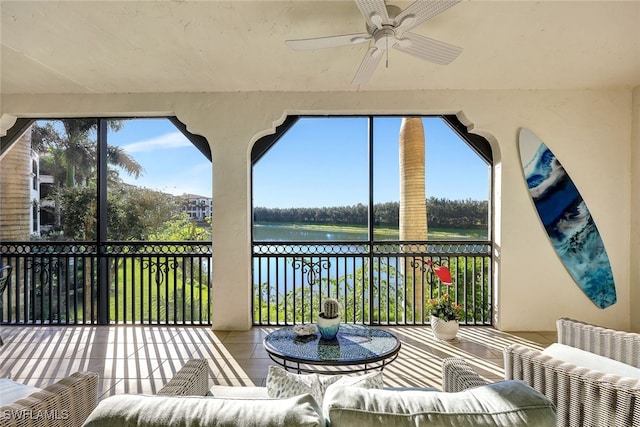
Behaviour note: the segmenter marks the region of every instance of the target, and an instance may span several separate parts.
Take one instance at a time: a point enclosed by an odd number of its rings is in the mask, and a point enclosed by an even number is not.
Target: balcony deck
[[[275,327],[255,327],[245,332],[214,332],[208,327],[141,326],[3,326],[0,331],[5,344],[0,349],[0,376],[31,385],[41,387],[81,370],[97,372],[100,377],[98,392],[101,399],[114,394],[131,393],[155,394],[189,358],[205,358],[209,360],[211,384],[242,386],[264,385],[268,366],[273,364],[262,347],[262,339]],[[436,340],[428,326],[404,326],[386,328],[396,334],[403,344],[398,358],[384,370],[385,383],[389,386],[428,386],[441,388],[440,372],[442,359],[446,357],[465,357],[481,375],[490,380],[503,379],[502,348],[511,343],[522,343],[539,349],[556,341],[556,332],[539,332],[503,333],[491,327],[461,327],[457,340],[450,343]]]

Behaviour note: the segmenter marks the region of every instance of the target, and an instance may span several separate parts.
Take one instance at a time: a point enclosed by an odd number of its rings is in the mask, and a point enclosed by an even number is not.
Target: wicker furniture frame
[[[557,406],[558,426],[617,426],[621,427],[640,426],[640,380],[635,378],[627,378],[581,367],[573,364],[564,362],[522,345],[514,344],[504,349],[505,367],[505,379],[518,379],[523,380],[549,398]],[[557,321],[558,343],[584,350],[640,368],[640,334],[613,330],[562,317]]]
[[[91,372],[77,372],[41,390],[11,404],[0,408],[0,427],[21,427],[25,426],[42,427],[54,426],[59,427],[80,427],[97,405],[98,374]],[[208,363],[205,359],[192,359],[187,362],[175,375],[170,381],[159,390],[157,394],[167,396],[206,395],[209,386]]]
[[[98,374],[91,372],[77,372],[48,386],[43,389],[13,403],[0,408],[0,427],[47,426],[80,427],[97,404],[97,396]]]
[[[513,344],[504,349],[505,367],[505,379],[518,379],[526,382],[535,389],[542,393],[557,406],[557,425],[575,427],[590,426],[607,426],[625,427],[640,426],[640,379],[622,377],[581,367],[555,359],[523,345]],[[562,344],[588,351],[640,368],[640,334],[609,329],[566,318],[557,320],[558,342]],[[451,358],[442,360],[443,391],[455,392],[486,384],[486,380],[476,373],[464,359]]]
[[[206,359],[191,359],[185,363],[181,369],[174,375],[172,379],[157,392],[157,395],[172,396],[205,396],[209,390],[209,365]]]

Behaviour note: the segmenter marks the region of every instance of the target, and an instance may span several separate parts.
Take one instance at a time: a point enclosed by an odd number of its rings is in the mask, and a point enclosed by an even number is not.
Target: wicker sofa
[[[598,370],[563,361],[537,350],[521,345],[513,344],[504,349],[505,367],[505,379],[517,379],[522,380],[546,396],[557,406],[558,426],[640,426],[640,378],[616,375],[607,372],[606,363]],[[640,364],[640,334],[626,332],[609,329],[562,317],[557,322],[558,343],[577,349],[582,350],[638,368]]]
[[[203,426],[207,425],[224,426],[330,426],[334,427],[367,425],[371,427],[430,425],[428,426],[498,426],[547,427],[555,425],[555,409],[548,399],[521,381],[506,381],[477,387],[455,394],[422,389],[368,389],[364,387],[339,385],[328,387],[320,405],[310,393],[280,398],[269,398],[266,387],[241,387],[215,386],[207,390],[208,378],[208,364],[206,360],[195,359],[188,362],[178,374],[155,396],[133,395],[118,395],[102,400],[86,421],[85,427],[111,427],[115,425],[150,427],[182,425]],[[460,390],[470,384],[466,369],[460,370],[455,360],[450,363],[445,361],[444,370]]]

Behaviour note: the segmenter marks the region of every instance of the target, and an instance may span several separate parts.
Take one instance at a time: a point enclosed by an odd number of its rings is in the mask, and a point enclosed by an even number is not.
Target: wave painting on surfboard
[[[609,259],[600,234],[585,202],[571,179],[552,151],[534,134],[527,129],[521,129],[519,136],[520,155],[528,188],[534,204],[552,245],[566,268],[581,290],[600,308],[604,309],[616,303],[617,299],[613,275]]]

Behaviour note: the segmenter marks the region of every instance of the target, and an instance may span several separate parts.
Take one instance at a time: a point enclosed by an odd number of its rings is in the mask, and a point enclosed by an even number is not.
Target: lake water
[[[366,241],[368,238],[366,230],[362,231],[356,230],[315,230],[295,225],[287,224],[255,224],[253,230],[255,241],[268,241],[272,242],[277,241]]]
[[[315,229],[308,227],[292,224],[255,224],[253,230],[254,240],[258,242],[267,242],[290,241],[296,242],[311,241],[368,241],[368,234],[366,229],[355,229],[349,228],[340,230],[338,227],[329,230],[323,229]],[[449,232],[445,235],[429,235],[429,239],[444,240],[483,240],[487,238],[478,236],[470,237],[462,232],[459,234]],[[395,241],[399,240],[399,235],[398,231],[390,232],[385,228],[386,233],[381,235],[376,235],[374,240],[391,240]]]

